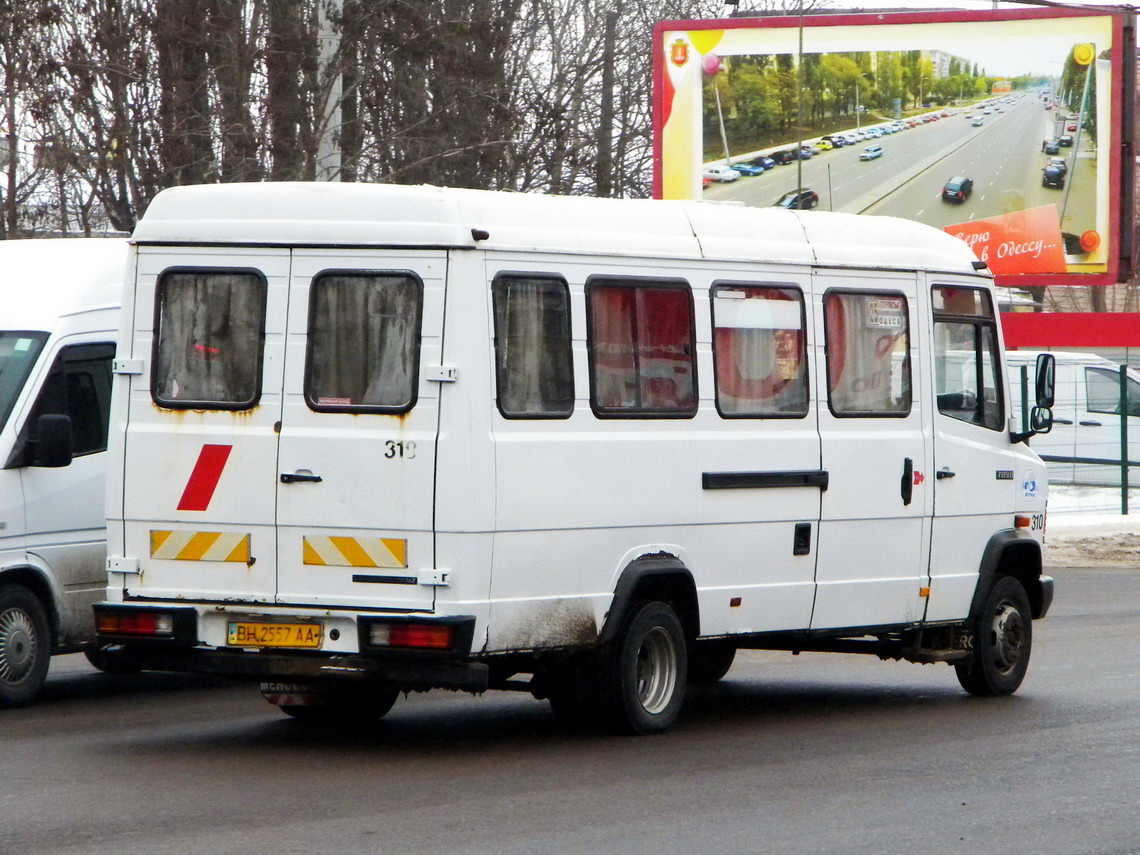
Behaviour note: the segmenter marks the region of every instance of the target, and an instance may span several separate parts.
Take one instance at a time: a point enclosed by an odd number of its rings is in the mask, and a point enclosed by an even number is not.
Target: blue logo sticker
[[[1025,498],[1036,498],[1038,490],[1038,481],[1035,473],[1031,470],[1026,473],[1023,483],[1023,489]]]

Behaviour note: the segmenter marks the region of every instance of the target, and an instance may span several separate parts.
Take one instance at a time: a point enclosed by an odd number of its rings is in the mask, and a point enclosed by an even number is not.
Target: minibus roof
[[[124,279],[126,271],[128,241],[123,238],[48,239],[0,241],[0,305],[4,305],[0,318],[3,329],[52,331],[56,328],[58,319],[71,314],[105,308],[117,308],[121,303]]]
[[[964,243],[937,229],[903,219],[750,207],[732,203],[608,199],[381,184],[306,182],[182,186],[163,191],[152,202],[133,234],[135,243],[173,245],[193,244],[340,247],[434,247],[682,258],[701,257],[729,260],[890,269],[929,269],[973,274],[975,257]]]

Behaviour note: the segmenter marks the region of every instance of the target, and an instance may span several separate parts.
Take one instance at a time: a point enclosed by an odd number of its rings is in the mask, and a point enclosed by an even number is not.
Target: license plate
[[[322,624],[314,623],[240,622],[229,622],[227,633],[227,645],[239,647],[290,648],[315,649],[320,647],[323,636]]]

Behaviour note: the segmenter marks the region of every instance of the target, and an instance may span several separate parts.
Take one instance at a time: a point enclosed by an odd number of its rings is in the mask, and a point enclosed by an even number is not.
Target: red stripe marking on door
[[[221,476],[229,455],[232,449],[232,445],[222,445],[204,444],[193,470],[186,485],[177,509],[189,511],[205,511],[208,507]]]

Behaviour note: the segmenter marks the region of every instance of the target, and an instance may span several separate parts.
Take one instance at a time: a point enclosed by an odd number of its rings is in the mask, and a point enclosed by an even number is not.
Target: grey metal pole
[[[803,0],[799,0],[799,20],[797,68],[797,123],[798,139],[796,164],[797,168],[797,208],[801,207],[803,203],[798,197],[799,191],[803,189],[802,171],[803,157],[802,112],[802,103],[804,83],[803,74],[803,36],[804,32],[803,19]]]
[[[339,138],[341,130],[341,109],[343,97],[343,81],[338,61],[340,45],[340,34],[338,29],[343,18],[343,0],[319,0],[318,5],[319,52],[318,63],[324,89],[324,99],[320,106],[318,146],[316,164],[316,179],[322,181],[337,181],[341,180],[342,156]]]

